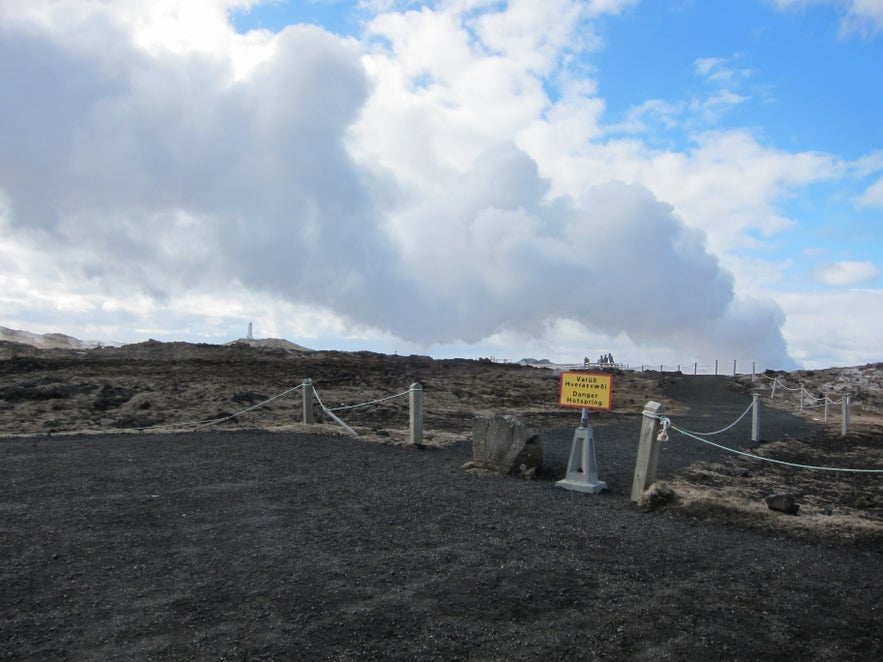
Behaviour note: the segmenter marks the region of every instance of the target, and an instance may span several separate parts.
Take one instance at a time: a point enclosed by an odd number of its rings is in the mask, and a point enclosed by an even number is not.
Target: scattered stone
[[[765,498],[765,502],[770,510],[781,512],[788,514],[795,515],[798,513],[800,506],[796,503],[795,498],[792,494],[785,493],[770,495]]]
[[[653,483],[643,491],[637,503],[639,508],[648,512],[656,511],[677,505],[680,501],[680,497],[674,489],[668,484],[662,481],[658,481]]]
[[[264,394],[252,391],[242,391],[234,394],[231,398],[232,401],[236,403],[250,405],[260,402],[266,401],[269,397]]]
[[[528,478],[532,478],[542,463],[542,448],[538,434],[527,426],[522,420],[514,416],[482,416],[475,419],[473,425],[473,461],[466,466],[472,469],[476,468]]]
[[[116,419],[113,426],[120,429],[131,429],[136,430],[149,428],[157,425],[161,422],[157,418],[135,414],[129,414]]]
[[[88,383],[77,383],[73,384],[61,383],[52,378],[44,377],[31,380],[27,380],[8,387],[0,388],[0,399],[14,402],[18,401],[61,400],[85,393],[91,393],[98,389],[97,385]]]
[[[129,401],[136,393],[134,390],[123,387],[114,386],[106,382],[97,394],[93,405],[95,409],[104,411],[111,408],[119,407]]]

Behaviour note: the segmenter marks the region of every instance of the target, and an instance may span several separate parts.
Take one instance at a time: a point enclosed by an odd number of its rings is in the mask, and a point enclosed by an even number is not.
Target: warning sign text
[[[601,409],[612,409],[612,384],[613,376],[609,374],[574,372],[562,372],[560,378],[560,390],[559,405],[567,407]]]

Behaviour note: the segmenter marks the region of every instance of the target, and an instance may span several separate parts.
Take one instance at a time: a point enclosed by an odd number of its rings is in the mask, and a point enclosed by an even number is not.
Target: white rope
[[[365,407],[381,403],[393,399],[407,395],[412,391],[408,390],[403,392],[392,395],[371,401],[356,404],[327,408],[327,411],[340,411]]]
[[[290,393],[303,387],[305,385],[301,384],[279,394],[236,413],[220,418],[204,422],[194,429],[197,430],[219,423],[227,421],[265,405]],[[150,428],[142,428],[145,429],[152,429]]]
[[[805,389],[803,389],[802,393],[803,397],[817,403],[823,402],[829,399],[828,398],[827,395],[820,397],[816,397],[812,396],[810,392]]]
[[[725,432],[732,428],[742,420],[753,407],[753,401],[740,416],[732,423],[728,426],[720,430],[715,431],[711,432],[691,432],[691,434],[711,436]]]
[[[772,458],[765,457],[751,453],[727,447],[702,438],[678,427],[672,424],[666,417],[652,414],[645,411],[643,414],[656,418],[665,425],[665,421],[668,421],[668,428],[672,429],[696,440],[734,454],[759,460],[793,467],[814,470],[832,471],[858,473],[883,473],[883,469],[868,469],[846,468],[800,464]]]
[[[322,409],[329,417],[354,436],[358,436],[357,432],[343,421],[323,404],[314,387],[314,394],[317,401]]]
[[[822,397],[815,397],[802,385],[795,388],[791,388],[785,385],[783,381],[778,381],[778,377],[770,377],[766,375],[761,375],[763,378],[773,382],[772,389],[774,393],[775,387],[778,386],[786,390],[794,392],[799,390],[801,393],[801,399],[802,401],[808,398],[814,402],[823,402],[827,401],[828,404],[838,405],[843,403],[845,399],[833,400],[826,394]],[[812,404],[804,403],[807,406],[813,406]]]

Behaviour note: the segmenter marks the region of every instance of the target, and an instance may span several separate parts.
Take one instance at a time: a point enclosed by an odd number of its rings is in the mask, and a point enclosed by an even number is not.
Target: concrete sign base
[[[580,427],[575,430],[567,472],[564,479],[556,482],[556,487],[587,493],[597,494],[608,488],[606,482],[599,481],[593,431],[590,426]]]

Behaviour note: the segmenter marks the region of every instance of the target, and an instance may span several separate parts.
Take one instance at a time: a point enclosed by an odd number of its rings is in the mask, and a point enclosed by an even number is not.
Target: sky
[[[250,321],[256,337],[284,338],[311,348],[518,361],[528,357],[570,364],[609,353],[629,366],[738,366],[738,371],[846,366],[883,361],[883,0],[442,0],[427,3],[402,0],[0,0],[0,325],[37,333],[56,332],[109,343],[161,340],[220,343],[244,337]]]

